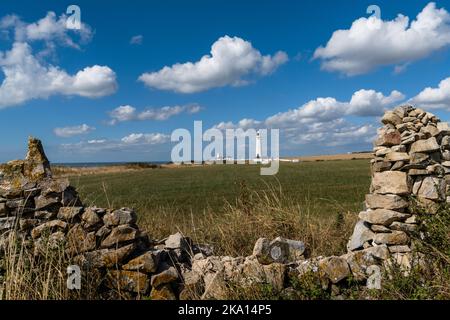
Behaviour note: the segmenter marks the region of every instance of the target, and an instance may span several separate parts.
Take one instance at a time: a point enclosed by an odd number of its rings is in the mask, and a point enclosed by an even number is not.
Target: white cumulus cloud
[[[113,152],[148,152],[153,149],[142,149],[146,146],[160,146],[164,147],[166,143],[170,142],[170,135],[159,133],[132,133],[120,139],[96,139],[71,143],[62,144],[61,147],[64,152],[77,153],[92,153],[92,154],[106,151]]]
[[[79,49],[79,44],[72,39],[72,34],[76,34],[80,37],[80,42],[85,43],[91,40],[93,33],[89,25],[82,22],[80,29],[75,30],[67,28],[66,27],[67,16],[63,14],[58,18],[54,12],[50,11],[45,17],[35,22],[27,24],[27,23],[21,20],[21,18],[16,15],[7,15],[0,19],[0,30],[14,33],[13,34],[14,41],[22,42],[45,41],[47,44],[55,42],[62,45]]]
[[[335,30],[325,47],[317,47],[313,58],[322,60],[322,66],[323,70],[340,72],[350,76],[366,73],[380,66],[391,65],[396,65],[396,72],[405,68],[408,63],[428,56],[432,53],[449,45],[450,41],[450,15],[444,8],[438,9],[435,3],[430,1],[411,23],[408,17],[400,14],[393,20],[383,21],[375,17],[365,18],[360,18],[353,22],[349,30]]]
[[[66,28],[66,21],[67,17],[63,15],[58,18],[54,12],[48,12],[45,17],[35,22],[29,23],[24,22],[17,15],[7,15],[0,19],[0,30],[12,44],[10,50],[0,51],[0,69],[4,76],[0,88],[0,109],[21,104],[33,99],[47,98],[54,95],[79,96],[90,98],[100,97],[114,93],[117,88],[116,75],[112,69],[106,66],[95,65],[86,67],[72,75],[61,68],[45,61],[50,54],[54,55],[58,45],[80,49],[79,44],[89,41],[92,36],[92,31],[87,24],[81,23],[81,30],[73,30]],[[33,54],[32,44],[40,40],[44,45],[43,50]],[[75,35],[79,36],[77,40],[73,40]]]
[[[230,85],[235,86],[244,85],[248,83],[251,76],[262,76],[267,75],[276,70],[278,66],[287,62],[288,57],[285,52],[279,51],[272,56],[268,55],[263,56],[258,50],[253,47],[251,43],[238,37],[233,37],[225,36],[220,38],[212,45],[210,54],[202,57],[199,61],[195,62],[178,63],[171,66],[167,66],[156,72],[144,73],[138,79],[143,82],[149,87],[165,90],[169,90],[182,93],[193,93],[207,90],[212,88]]]
[[[78,135],[87,134],[93,131],[96,128],[86,125],[88,124],[81,124],[83,125],[65,127],[55,128],[54,130],[54,134],[60,137],[64,137],[65,138],[74,136]],[[94,141],[96,140],[92,140],[90,141]]]
[[[316,122],[320,123],[351,115],[364,117],[377,116],[381,116],[385,110],[391,107],[405,98],[403,94],[395,90],[390,93],[387,97],[383,93],[372,90],[361,89],[353,94],[350,101],[343,102],[339,101],[332,97],[318,98],[308,102],[296,109],[290,110],[276,114],[266,119],[266,124],[275,127],[285,127],[303,123]]]
[[[4,75],[4,79],[0,86],[0,108],[17,105],[32,99],[45,98],[54,95],[76,95],[91,98],[95,98],[111,94],[117,90],[116,76],[113,70],[106,66],[101,66],[95,65],[79,71],[74,75],[70,75],[65,71],[56,66],[50,65],[44,65],[33,56],[31,47],[26,43],[20,42],[16,42],[10,51],[4,52],[0,52],[0,68]]]
[[[184,113],[192,114],[197,113],[201,110],[200,106],[196,104],[189,104],[191,105],[175,106],[166,106],[159,108],[148,108],[142,111],[139,111],[134,107],[127,105],[120,106],[111,111],[109,114],[111,118],[109,124],[113,125],[119,122],[129,121],[134,120],[152,120],[163,121],[168,119],[179,114]]]
[[[126,136],[121,139],[122,142],[128,144],[135,144],[139,143],[148,144],[159,144],[164,143],[170,141],[170,136],[165,134],[159,133],[150,133],[146,134],[142,133],[133,133],[127,136]]]
[[[349,101],[339,101],[333,97],[319,97],[304,104],[297,108],[277,113],[262,120],[258,120],[245,118],[235,123],[231,122],[220,122],[212,127],[220,130],[240,128],[246,130],[251,128],[258,129],[270,128],[275,129],[280,129],[280,147],[284,149],[298,149],[298,145],[311,145],[318,144],[325,147],[332,147],[354,145],[362,146],[371,142],[376,134],[376,126],[373,122],[375,116],[383,115],[384,110],[392,107],[397,103],[405,98],[403,94],[395,90],[386,96],[380,92],[362,89],[354,93]],[[349,116],[370,117],[370,123],[356,124],[350,121]]]
[[[426,107],[432,109],[445,109],[450,110],[450,76],[440,82],[437,88],[428,87],[421,91],[418,95],[411,99],[411,102],[420,106]]]

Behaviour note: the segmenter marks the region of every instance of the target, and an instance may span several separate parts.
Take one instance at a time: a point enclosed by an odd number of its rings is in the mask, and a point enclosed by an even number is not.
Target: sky
[[[49,0],[37,1],[2,0],[0,10],[0,162],[25,157],[27,137],[31,135],[42,140],[51,162],[168,161],[175,142],[171,142],[171,133],[178,128],[193,130],[194,121],[202,121],[204,129],[280,129],[280,156],[317,155],[369,150],[384,111],[404,103],[409,103],[438,115],[444,122],[450,119],[450,1],[416,1],[412,0],[364,1],[214,0],[116,1],[75,1]],[[71,29],[74,15],[65,11],[72,3],[80,8],[80,29]],[[372,5],[378,6],[372,11],[367,9]]]

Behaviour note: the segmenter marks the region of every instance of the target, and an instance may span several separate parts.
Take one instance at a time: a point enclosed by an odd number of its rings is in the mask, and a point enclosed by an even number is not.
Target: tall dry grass
[[[23,300],[34,299],[38,300],[59,299],[69,299],[69,294],[66,284],[66,268],[67,264],[63,248],[54,248],[52,251],[48,245],[41,257],[34,254],[34,250],[30,248],[27,242],[19,238],[15,232],[11,232],[8,236],[4,253],[4,283],[0,284],[0,300]]]
[[[185,235],[193,238],[194,242],[201,244],[211,244],[214,248],[214,253],[218,255],[246,256],[251,254],[256,240],[261,237],[272,239],[278,236],[304,241],[311,255],[328,255],[345,253],[345,247],[357,218],[356,213],[346,212],[337,206],[335,210],[324,215],[313,214],[313,202],[306,199],[301,205],[285,197],[280,186],[270,186],[264,191],[257,191],[249,189],[243,184],[240,189],[240,193],[234,203],[226,202],[223,209],[217,212],[210,208],[205,209],[202,214],[181,214],[177,209],[166,206],[152,212],[140,212],[139,226],[147,231],[152,238],[163,238],[172,233],[179,231]],[[307,204],[311,204],[310,211]]]
[[[72,264],[69,257],[66,253],[64,243],[57,243],[47,235],[42,236],[38,246],[32,247],[28,240],[24,240],[15,232],[13,231],[8,234],[3,251],[3,265],[0,271],[3,280],[0,280],[0,300],[51,300],[98,299],[98,287],[101,281],[96,273],[83,271],[81,290],[70,290],[67,285],[68,274],[66,268]]]

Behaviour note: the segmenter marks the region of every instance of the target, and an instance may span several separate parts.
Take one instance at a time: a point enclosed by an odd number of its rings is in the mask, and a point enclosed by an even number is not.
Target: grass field
[[[213,244],[218,254],[241,255],[250,254],[254,243],[259,236],[270,237],[282,236],[306,241],[311,249],[317,254],[330,254],[345,250],[345,245],[370,184],[369,160],[351,160],[322,161],[295,163],[282,163],[277,176],[261,176],[257,165],[219,165],[140,170],[102,174],[90,174],[70,177],[71,183],[76,186],[85,204],[116,208],[125,206],[134,208],[138,212],[140,226],[148,232],[153,239],[161,239],[172,233],[179,231],[190,236],[199,243]]]
[[[368,160],[343,160],[339,161],[292,163],[282,163],[278,174],[274,176],[259,176],[259,167],[254,165],[216,165],[197,167],[188,167],[172,169],[146,169],[137,171],[72,177],[71,181],[77,188],[85,202],[103,206],[119,207],[124,206],[132,207],[144,214],[149,210],[166,206],[178,208],[180,213],[191,214],[199,214],[206,210],[222,211],[226,202],[234,203],[241,191],[243,183],[250,190],[266,190],[270,188],[281,189],[285,199],[296,201],[305,209],[315,214],[325,214],[334,213],[338,210],[343,211],[358,211],[367,192],[370,180]]]

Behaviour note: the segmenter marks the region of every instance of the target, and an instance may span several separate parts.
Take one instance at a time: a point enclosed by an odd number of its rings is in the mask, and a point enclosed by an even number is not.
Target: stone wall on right
[[[401,264],[409,264],[412,248],[411,235],[418,226],[417,211],[426,214],[435,214],[441,205],[450,200],[447,196],[450,183],[450,128],[448,124],[439,120],[435,115],[410,105],[403,105],[385,113],[381,120],[384,126],[378,130],[378,134],[374,144],[374,157],[371,161],[371,168],[372,180],[369,193],[365,199],[365,211],[361,212],[353,234],[348,243],[347,248],[349,252],[356,251],[382,245],[386,245],[394,258]]]

